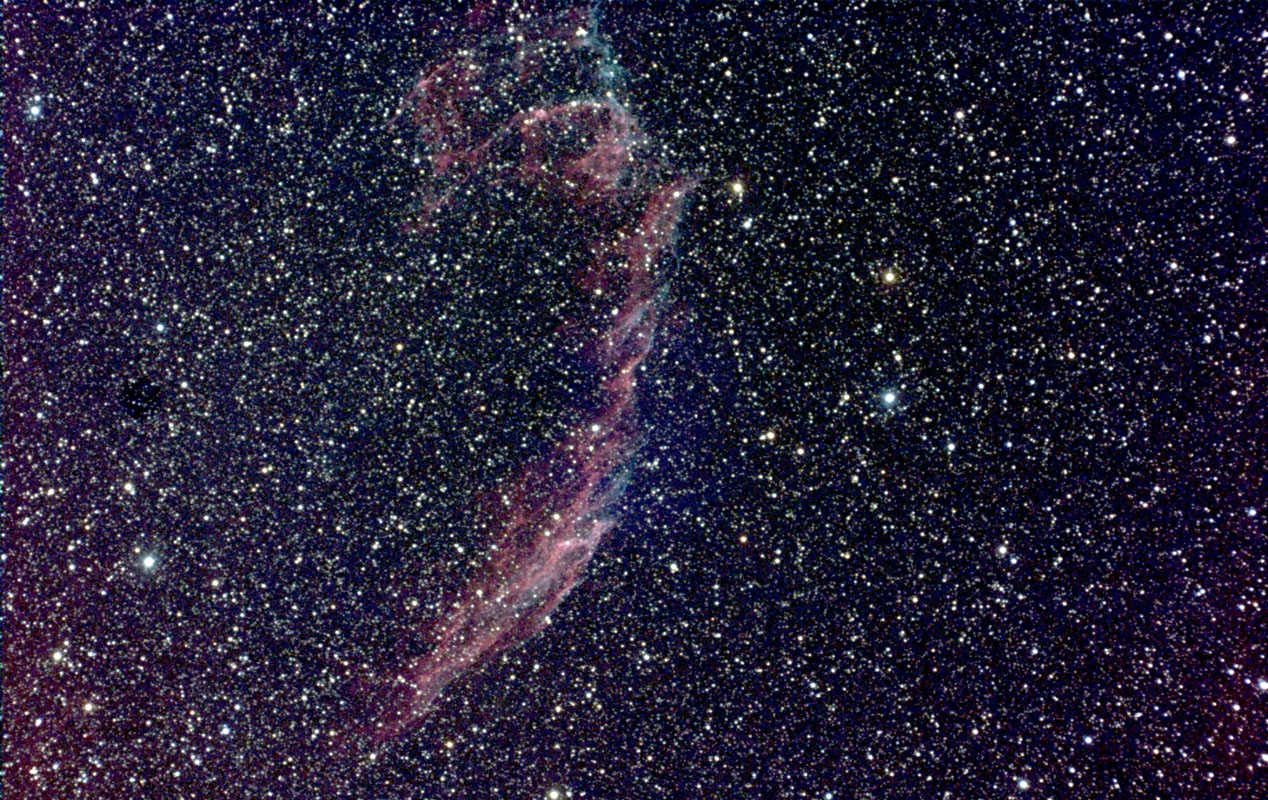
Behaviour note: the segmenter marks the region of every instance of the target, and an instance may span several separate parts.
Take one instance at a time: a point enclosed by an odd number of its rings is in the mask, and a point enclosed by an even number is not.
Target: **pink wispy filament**
[[[481,663],[535,635],[579,581],[613,521],[608,512],[621,475],[638,445],[637,375],[652,346],[658,323],[656,264],[671,241],[692,181],[683,177],[643,186],[626,184],[642,134],[626,109],[609,98],[538,105],[495,121],[479,110],[487,68],[469,53],[435,68],[419,80],[402,107],[429,148],[433,174],[443,177],[427,194],[417,229],[425,230],[432,214],[447,204],[457,188],[481,175],[494,183],[514,180],[589,216],[594,233],[589,270],[579,278],[579,288],[612,305],[587,347],[600,378],[597,409],[538,459],[522,467],[492,493],[499,507],[489,548],[493,555],[455,596],[444,615],[428,626],[427,651],[395,674],[382,694],[368,736],[376,745],[416,728],[445,687]],[[592,40],[578,34],[578,14],[560,24],[522,35],[515,79],[529,82],[552,49],[593,47]],[[586,146],[564,157],[549,155],[555,138],[580,135]],[[518,162],[498,166],[490,155],[505,142],[517,143]]]

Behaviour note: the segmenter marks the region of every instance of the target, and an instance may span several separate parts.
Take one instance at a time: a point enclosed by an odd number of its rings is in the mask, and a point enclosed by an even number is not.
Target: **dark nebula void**
[[[564,322],[570,351],[588,374],[588,389],[572,408],[565,432],[483,494],[478,527],[491,533],[486,562],[447,602],[445,614],[415,630],[418,651],[383,672],[362,695],[350,740],[356,750],[380,744],[415,729],[448,685],[496,655],[533,637],[579,581],[614,520],[610,511],[639,442],[638,386],[658,325],[658,298],[663,294],[662,256],[671,245],[684,201],[694,184],[690,178],[670,173],[650,152],[650,144],[613,86],[615,68],[605,47],[595,39],[591,13],[578,10],[489,33],[480,45],[463,49],[426,71],[403,102],[394,124],[417,142],[422,151],[421,207],[408,229],[419,238],[437,235],[450,217],[472,206],[471,196],[512,199],[497,212],[537,216],[554,250],[571,249],[573,310]],[[543,270],[560,269],[557,259],[539,266]]]

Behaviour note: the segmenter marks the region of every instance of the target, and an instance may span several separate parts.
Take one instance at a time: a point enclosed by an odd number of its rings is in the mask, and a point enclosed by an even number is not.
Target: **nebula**
[[[499,653],[519,645],[543,629],[549,617],[580,580],[615,520],[611,510],[625,483],[641,438],[637,402],[640,371],[653,345],[664,284],[658,263],[672,244],[683,206],[694,186],[693,178],[672,174],[649,153],[648,140],[607,79],[614,71],[607,49],[593,36],[594,21],[588,10],[573,11],[507,27],[480,46],[463,50],[425,72],[404,100],[393,124],[414,134],[426,154],[419,210],[408,229],[426,237],[458,194],[511,188],[583,222],[586,267],[574,276],[576,291],[592,299],[602,312],[578,322],[586,364],[598,383],[593,402],[574,410],[578,420],[571,430],[486,493],[482,519],[492,533],[486,562],[445,604],[445,613],[416,630],[425,650],[380,680],[358,738],[375,746],[415,730],[447,686]]]

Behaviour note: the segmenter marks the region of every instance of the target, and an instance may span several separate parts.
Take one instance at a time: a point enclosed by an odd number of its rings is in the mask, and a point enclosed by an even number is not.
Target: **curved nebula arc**
[[[696,184],[691,177],[671,174],[647,152],[647,140],[636,120],[604,82],[615,71],[608,50],[594,35],[594,18],[585,8],[508,27],[481,47],[464,50],[427,70],[404,99],[393,124],[410,129],[427,152],[420,211],[408,229],[425,235],[458,194],[514,186],[583,220],[588,237],[585,269],[575,277],[577,291],[604,300],[607,313],[583,326],[583,349],[597,380],[596,402],[582,410],[573,429],[490,491],[488,559],[446,605],[446,612],[419,630],[426,651],[396,668],[371,693],[353,737],[358,748],[379,746],[418,727],[445,687],[494,656],[533,637],[579,581],[614,521],[609,509],[621,492],[640,438],[637,398],[640,368],[653,346],[663,285],[657,265],[672,243],[684,203]]]

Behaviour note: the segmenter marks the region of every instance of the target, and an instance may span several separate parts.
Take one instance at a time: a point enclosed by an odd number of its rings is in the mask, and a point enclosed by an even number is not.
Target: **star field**
[[[1268,19],[1251,5],[798,3],[608,3],[593,12],[595,63],[577,67],[570,46],[522,46],[564,8],[504,4],[159,6],[9,4],[4,15],[3,781],[5,797],[330,798],[1260,798],[1268,785],[1268,150]],[[346,731],[368,723],[363,687],[393,666],[431,653],[424,625],[462,617],[452,601],[498,561],[498,521],[520,497],[501,488],[560,441],[602,442],[589,344],[619,323],[620,285],[577,288],[595,254],[646,231],[535,197],[524,164],[550,176],[591,133],[570,126],[529,158],[502,140],[448,174],[438,150],[490,121],[532,119],[525,73],[564,103],[619,102],[640,128],[638,168],[618,182],[626,215],[677,174],[692,182],[656,267],[655,332],[645,358],[631,359],[639,446],[609,476],[612,527],[537,632],[445,682],[419,727],[369,753],[341,749]],[[400,115],[419,79],[443,63],[472,63],[492,77],[449,96],[469,117]],[[533,583],[514,600],[521,614],[546,591]]]

